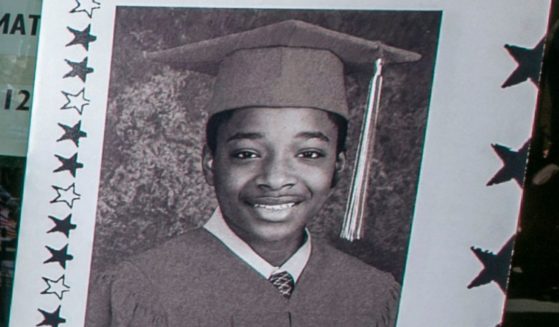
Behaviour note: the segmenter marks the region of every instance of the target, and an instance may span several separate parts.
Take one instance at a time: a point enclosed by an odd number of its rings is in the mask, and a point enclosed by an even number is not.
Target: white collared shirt
[[[232,231],[225,221],[219,207],[218,207],[203,227],[219,240],[237,256],[261,275],[267,279],[273,274],[278,272],[287,271],[291,275],[296,283],[309,259],[311,251],[311,240],[309,231],[305,230],[306,236],[303,244],[281,267],[273,266],[255,252],[252,248]]]

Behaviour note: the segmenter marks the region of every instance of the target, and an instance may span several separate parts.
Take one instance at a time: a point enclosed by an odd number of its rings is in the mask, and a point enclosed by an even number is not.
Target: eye
[[[306,150],[297,154],[298,159],[299,158],[310,159],[316,159],[324,157],[324,155],[322,152],[315,150]]]
[[[255,151],[242,150],[241,151],[237,151],[232,153],[232,157],[236,159],[252,159],[257,158],[259,157],[258,153],[254,152]]]

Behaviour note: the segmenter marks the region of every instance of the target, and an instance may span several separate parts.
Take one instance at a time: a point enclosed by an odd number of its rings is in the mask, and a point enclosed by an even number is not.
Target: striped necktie
[[[295,285],[293,277],[286,271],[282,271],[271,275],[268,279],[279,291],[285,298],[289,298],[292,292]]]

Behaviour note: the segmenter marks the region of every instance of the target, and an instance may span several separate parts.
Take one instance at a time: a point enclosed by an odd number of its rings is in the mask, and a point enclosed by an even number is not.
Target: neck
[[[229,224],[234,233],[245,242],[261,257],[273,266],[280,266],[290,258],[302,245],[305,239],[305,233],[303,230],[296,235],[278,240],[269,240],[260,238],[254,235],[250,235],[232,224]]]
[[[292,240],[284,240],[273,242],[246,241],[249,246],[260,256],[272,265],[275,266],[280,266],[284,263],[300,248],[303,243],[304,238],[303,234],[296,239]]]

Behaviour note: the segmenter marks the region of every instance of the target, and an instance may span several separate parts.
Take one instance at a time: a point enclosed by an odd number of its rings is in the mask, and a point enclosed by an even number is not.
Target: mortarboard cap
[[[178,64],[187,69],[217,76],[214,86],[213,96],[208,106],[209,116],[228,110],[246,107],[302,107],[319,109],[338,114],[347,119],[348,113],[344,81],[344,71],[348,73],[358,71],[372,72],[375,60],[382,57],[384,63],[397,63],[415,61],[420,58],[420,54],[386,45],[378,41],[372,41],[328,29],[298,20],[289,20],[246,31],[160,51],[145,53],[146,58],[172,64]]]

